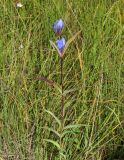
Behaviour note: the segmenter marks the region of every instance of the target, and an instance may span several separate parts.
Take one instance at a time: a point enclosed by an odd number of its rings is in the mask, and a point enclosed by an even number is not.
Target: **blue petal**
[[[56,21],[53,25],[53,27],[52,27],[55,33],[59,32],[63,29],[64,25],[64,21],[63,23],[62,19],[60,19]]]
[[[56,41],[57,46],[59,50],[63,49],[65,46],[65,39],[63,38],[61,39]]]

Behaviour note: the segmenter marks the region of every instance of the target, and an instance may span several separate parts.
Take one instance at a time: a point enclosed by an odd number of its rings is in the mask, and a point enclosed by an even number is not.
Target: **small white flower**
[[[23,6],[21,2],[17,2],[16,5],[18,8],[24,7]]]
[[[20,50],[24,48],[24,47],[21,43],[19,47]]]

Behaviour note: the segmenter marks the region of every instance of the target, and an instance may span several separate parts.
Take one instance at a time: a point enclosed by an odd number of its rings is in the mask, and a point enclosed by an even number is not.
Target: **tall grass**
[[[123,0],[111,1],[113,0],[79,0],[75,1],[67,0],[51,0],[47,1],[35,0],[22,0],[23,8],[17,8],[14,1],[10,0],[0,1],[0,80],[0,157],[3,160],[56,160],[60,159],[73,160],[103,160],[124,159],[124,151],[123,142],[124,136],[123,119],[124,113],[123,109],[124,103],[124,49],[123,45],[124,41],[123,37],[124,29],[124,12],[123,10],[124,4]],[[64,108],[65,112],[63,133],[61,131],[61,102],[60,69],[60,59],[54,48],[50,44],[50,40],[55,41],[55,37],[51,27],[54,21],[61,17],[65,23],[65,28],[63,32],[64,36],[67,40],[74,36],[79,30],[81,32],[68,47],[64,56],[63,62],[64,100],[65,101]],[[54,87],[37,78],[42,76],[46,77],[54,82]],[[61,149],[60,140],[63,137],[63,143]]]

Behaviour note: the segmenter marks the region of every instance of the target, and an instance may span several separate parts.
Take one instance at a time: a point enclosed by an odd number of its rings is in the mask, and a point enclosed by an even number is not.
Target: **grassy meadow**
[[[12,0],[1,0],[0,3],[0,160],[116,160],[124,160],[124,0],[21,0],[23,6],[19,8],[16,5],[16,1]],[[55,48],[50,44],[50,40],[55,43],[56,38],[52,28],[53,23],[61,17],[65,25],[62,35],[69,44],[63,57],[64,109],[64,119],[62,119],[61,112],[61,82],[60,77],[61,75],[60,58]],[[49,83],[41,77],[46,77]]]

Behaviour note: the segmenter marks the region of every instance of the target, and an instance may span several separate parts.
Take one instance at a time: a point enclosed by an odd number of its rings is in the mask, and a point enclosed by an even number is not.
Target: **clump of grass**
[[[120,0],[113,2],[111,0],[105,1],[61,1],[56,0],[49,2],[42,2],[38,0],[28,1],[21,1],[23,7],[18,9],[13,1],[9,2],[6,0],[0,3],[0,34],[2,38],[0,42],[0,99],[1,103],[0,108],[0,159],[35,159],[44,160],[53,159],[55,160],[60,159],[60,153],[62,153],[62,159],[72,160],[105,159],[123,158],[123,118],[124,114],[123,110],[124,78],[124,72],[123,33],[123,7],[124,3]],[[70,39],[77,31],[82,30],[76,39],[74,39],[67,49],[64,59],[63,69],[64,69],[63,77],[65,93],[66,97],[65,102],[65,121],[64,132],[60,136],[60,98],[61,94],[60,81],[60,71],[59,58],[55,50],[49,45],[49,40],[54,41],[54,35],[51,29],[51,24],[60,17],[64,18],[66,28],[63,34],[66,39]],[[46,77],[56,83],[55,87],[49,86],[46,82],[35,79],[40,76]],[[59,142],[59,137],[63,137],[64,147],[63,152],[59,152],[61,149]],[[69,17],[73,17],[73,20]],[[20,47],[22,43],[23,47]]]

